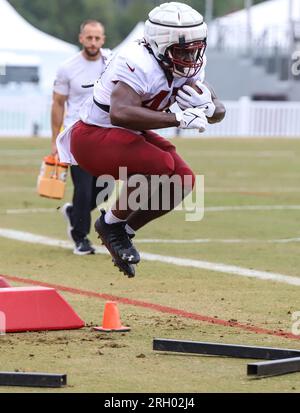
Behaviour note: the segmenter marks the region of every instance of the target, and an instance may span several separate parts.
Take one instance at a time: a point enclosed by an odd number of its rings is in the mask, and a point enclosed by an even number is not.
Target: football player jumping
[[[94,86],[94,96],[83,105],[81,112],[81,120],[61,134],[58,139],[58,148],[61,162],[77,164],[94,176],[110,175],[119,180],[119,167],[127,167],[128,176],[142,175],[148,178],[154,175],[181,176],[181,200],[192,191],[195,179],[193,172],[183,159],[178,155],[173,144],[150,130],[172,127],[187,129],[196,129],[204,133],[207,124],[221,121],[225,115],[225,108],[212,91],[204,82],[207,27],[201,14],[186,4],[172,2],[163,4],[151,11],[145,25],[144,39],[129,45],[116,54],[101,77]],[[135,266],[140,260],[140,256],[132,242],[135,232],[148,223],[175,208],[176,202],[171,202],[169,210],[145,208],[133,209],[120,207],[128,198],[133,188],[126,187],[114,206],[108,212],[102,211],[95,224],[96,231],[111,255],[116,266],[129,277],[135,276]],[[181,111],[173,113],[166,109],[177,101]],[[149,193],[149,204],[153,193]],[[189,181],[183,178],[189,176]]]

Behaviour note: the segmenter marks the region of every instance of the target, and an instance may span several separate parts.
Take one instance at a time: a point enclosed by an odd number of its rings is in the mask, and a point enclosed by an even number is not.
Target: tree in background
[[[15,0],[9,1],[23,17],[36,27],[45,32],[65,40],[77,43],[77,38],[74,37],[74,29],[78,31],[78,28],[82,19],[81,15],[85,12],[84,0],[52,0],[48,2],[44,0]]]
[[[106,26],[107,40],[106,46],[112,48],[119,44],[130,32],[139,21],[145,21],[150,10],[154,7],[167,1],[165,0],[148,0],[144,1],[138,0],[53,0],[49,1],[41,0],[8,0],[23,17],[36,27],[43,31],[66,41],[76,44],[78,43],[78,35],[80,23],[84,20],[92,18],[100,20]],[[238,10],[244,6],[244,0],[214,0],[214,16],[220,16]],[[183,3],[190,5],[203,14],[205,13],[205,0],[182,0]],[[261,2],[266,0],[254,0],[254,4]]]

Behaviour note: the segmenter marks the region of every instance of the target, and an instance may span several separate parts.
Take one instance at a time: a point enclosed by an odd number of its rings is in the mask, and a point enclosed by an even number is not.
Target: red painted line
[[[170,314],[189,319],[205,322],[211,324],[240,329],[245,331],[263,335],[269,335],[277,337],[281,337],[291,339],[300,340],[300,336],[292,335],[294,334],[281,330],[270,330],[251,325],[240,323],[236,321],[229,321],[211,317],[174,308],[161,305],[112,295],[90,291],[44,282],[14,276],[0,275],[2,277],[8,280],[33,285],[39,285],[74,294],[106,300],[112,300],[124,304],[142,308],[147,308],[158,312]]]

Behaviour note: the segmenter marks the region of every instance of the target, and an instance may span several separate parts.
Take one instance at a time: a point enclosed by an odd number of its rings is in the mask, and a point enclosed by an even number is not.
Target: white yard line
[[[300,242],[300,238],[290,238],[286,239],[282,239],[271,241],[267,241],[271,243],[273,242],[274,243],[284,243],[282,244],[289,243],[295,243]]]
[[[281,244],[290,243],[295,243],[300,242],[300,238],[289,238],[287,239],[262,240],[256,239],[193,239],[187,240],[173,239],[167,240],[169,239],[136,239],[134,243],[147,244],[203,244],[214,243],[235,244],[248,244],[261,243],[266,244],[264,243],[272,244],[283,243]]]
[[[300,205],[248,205],[244,206],[217,206],[205,207],[205,212],[214,212],[247,211],[275,211],[296,210],[300,210]],[[4,213],[9,215],[18,214],[44,213],[53,213],[58,211],[59,207],[57,208],[31,208],[9,209],[5,210]]]
[[[218,212],[237,211],[266,211],[287,210],[300,210],[300,205],[250,205],[246,206],[221,206],[205,207],[205,212]]]
[[[228,243],[232,244],[247,243],[251,243],[264,242],[266,241],[253,240],[231,239],[191,239],[187,240],[173,239],[167,240],[169,239],[137,239],[136,238],[135,243],[146,244],[196,244],[217,243]]]
[[[23,209],[9,209],[4,212],[8,215],[30,214],[39,213],[53,213],[58,211],[58,209],[56,208],[25,208]]]
[[[147,253],[141,253],[142,260],[158,262],[184,267],[194,268],[207,270],[222,273],[234,275],[249,278],[253,278],[270,281],[273,281],[296,286],[300,286],[300,278],[282,274],[256,270],[220,263],[214,263],[205,261],[190,259]],[[0,228],[0,235],[1,237],[29,243],[72,249],[73,245],[69,242],[55,239],[30,233]],[[97,247],[97,252],[101,254],[107,254],[106,248],[101,247]]]
[[[300,191],[300,186],[298,187],[279,187],[269,188],[271,187],[265,188],[261,188],[257,187],[253,188],[245,187],[210,187],[206,186],[205,188],[205,192],[208,193],[237,193],[237,194],[241,193],[245,195],[259,194],[263,195],[266,194],[271,195],[275,194],[290,193],[298,194]]]
[[[241,150],[237,151],[223,151],[205,150],[201,150],[201,157],[224,158],[239,158],[243,157],[250,158],[291,158],[296,158],[297,153],[293,151],[249,151],[245,150],[245,151]]]
[[[42,236],[26,232],[19,231],[7,229],[0,229],[0,235],[1,237],[15,240],[29,243],[55,247],[60,247],[66,249],[73,249],[74,247],[72,243],[68,241],[54,239],[49,237]]]

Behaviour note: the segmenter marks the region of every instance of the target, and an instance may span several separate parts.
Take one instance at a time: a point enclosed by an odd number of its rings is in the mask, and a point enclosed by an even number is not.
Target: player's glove
[[[204,109],[194,108],[189,108],[182,112],[178,112],[175,114],[176,116],[177,121],[180,122],[179,128],[186,129],[198,129],[200,133],[204,132],[206,129],[207,124],[208,124],[206,116],[203,110]]]
[[[184,110],[188,108],[199,108],[203,109],[206,116],[208,117],[212,117],[216,109],[214,103],[212,102],[212,98],[210,90],[203,84],[198,80],[195,85],[202,91],[202,94],[198,93],[193,87],[186,85],[181,88],[177,93],[176,100],[180,108],[180,109]]]

